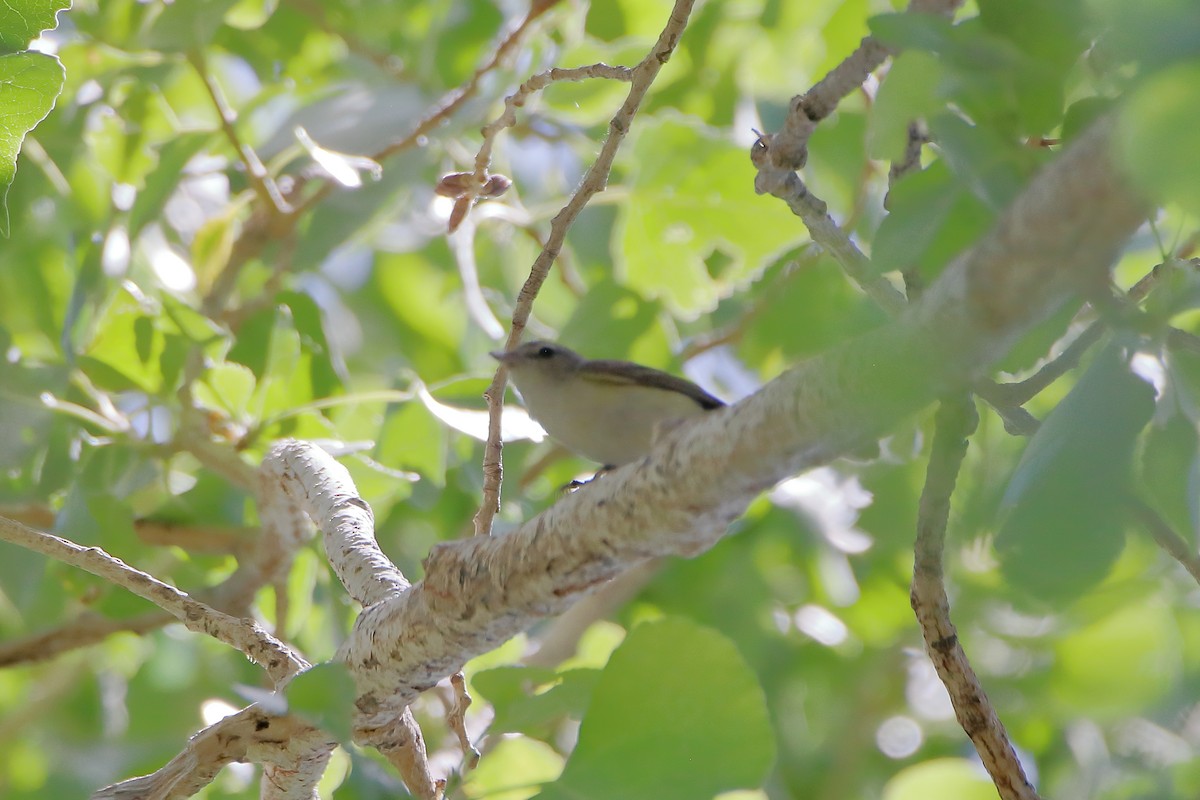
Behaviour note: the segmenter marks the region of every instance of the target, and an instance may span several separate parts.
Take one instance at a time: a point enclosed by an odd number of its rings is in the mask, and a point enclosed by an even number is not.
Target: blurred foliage
[[[294,0],[82,0],[53,22],[61,1],[21,0],[0,9],[0,175],[12,228],[0,258],[0,512],[108,552],[190,592],[217,585],[234,572],[256,521],[252,492],[234,477],[283,435],[359,444],[345,463],[375,512],[382,548],[413,578],[432,543],[469,534],[481,487],[481,445],[469,435],[492,364],[486,356],[555,214],[592,159],[626,86],[600,81],[555,85],[530,100],[498,142],[493,171],[513,177],[513,190],[472,210],[474,267],[444,235],[450,203],[432,192],[441,175],[470,168],[483,126],[524,78],[553,66],[637,62],[668,15],[668,0],[559,5],[537,20],[511,57],[481,78],[478,92],[413,146],[382,158],[448,92],[471,77],[522,11],[499,0]],[[1121,511],[1125,495],[1139,497],[1196,549],[1200,388],[1196,277],[1184,261],[1197,239],[1200,133],[1200,13],[1192,0],[977,1],[957,22],[903,15],[885,0],[713,0],[699,4],[678,49],[643,104],[605,192],[580,217],[535,307],[532,329],[598,357],[626,357],[681,371],[733,400],[794,363],[886,321],[777,200],[754,195],[748,146],[870,31],[902,50],[875,91],[851,94],[814,135],[804,179],[887,276],[930,281],[984,232],[1042,164],[1100,113],[1118,114],[1118,153],[1142,192],[1161,207],[1116,266],[1115,283],[1127,288],[1158,262],[1165,265],[1143,310],[1102,308],[1117,333],[1028,404],[1046,426],[1028,443],[1012,436],[986,407],[959,480],[946,555],[951,598],[962,641],[1045,797],[1176,797],[1200,794],[1200,621],[1197,585]],[[473,733],[492,724],[480,769],[450,778],[450,798],[606,797],[953,798],[994,797],[927,661],[908,605],[911,547],[930,423],[922,416],[886,440],[879,459],[837,463],[787,482],[759,500],[710,553],[664,564],[630,604],[585,632],[577,656],[555,668],[519,664],[553,622],[471,663]],[[174,627],[112,634],[89,648],[0,669],[0,797],[73,797],[164,765],[201,725],[245,701],[235,686],[263,687],[263,674],[219,643]],[[71,622],[139,621],[153,608],[93,577],[3,543],[0,561],[0,651]],[[258,591],[254,611],[315,663],[332,657],[356,613],[314,542],[301,552],[284,583]],[[551,446],[516,440],[505,448],[504,530],[546,507],[587,464],[548,457]],[[337,752],[321,790],[342,800],[400,795],[396,776],[372,752]],[[345,737],[345,685],[335,671],[314,671],[291,701]],[[1071,307],[1029,335],[1002,366],[1024,376],[1073,332]],[[912,118],[924,117],[935,142],[883,207],[888,159],[902,152]],[[304,212],[263,233],[264,186],[242,157],[250,149]],[[455,770],[459,757],[435,691],[416,706],[438,769]],[[297,137],[297,128],[364,183],[317,194],[329,179]],[[226,768],[202,797],[256,798],[252,768]],[[353,156],[381,157],[380,179]]]

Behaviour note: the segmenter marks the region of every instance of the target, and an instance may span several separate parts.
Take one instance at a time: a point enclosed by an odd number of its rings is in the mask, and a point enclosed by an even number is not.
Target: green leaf
[[[1128,60],[1153,68],[1200,56],[1200,6],[1192,0],[1157,0],[1151,3],[1130,3],[1123,0],[1091,0],[1090,5],[1098,14],[1105,31],[1102,41],[1105,56],[1119,63]]]
[[[1189,542],[1195,542],[1200,528],[1200,508],[1196,507],[1200,499],[1200,440],[1194,423],[1182,413],[1173,413],[1165,420],[1156,422],[1148,428],[1140,457],[1141,481],[1147,501],[1165,518],[1167,522]]]
[[[939,161],[922,171],[907,176],[895,185],[890,196],[890,213],[881,222],[872,247],[873,264],[880,273],[918,266],[923,277],[931,280],[956,255],[972,244],[992,223],[995,214],[951,173],[945,162]]]
[[[901,770],[885,785],[882,795],[883,800],[994,800],[997,796],[995,787],[982,770],[968,760],[960,758],[939,758],[915,764]]]
[[[1098,356],[1066,398],[1051,413],[1030,442],[1011,479],[1002,504],[1007,513],[995,542],[1004,575],[1020,590],[1048,603],[1073,598],[1103,579],[1122,550],[1133,454],[1137,436],[1154,412],[1154,388],[1133,374],[1117,346],[1112,344]]]
[[[931,132],[947,162],[974,196],[980,199],[994,212],[1006,207],[1022,189],[1037,165],[1033,157],[1034,151],[998,134],[994,130],[969,124],[959,116],[941,112],[930,119]],[[973,238],[982,231],[972,231]]]
[[[57,24],[57,12],[70,7],[70,0],[6,0],[0,7],[0,55],[5,55],[26,49],[30,41],[38,37],[42,31],[55,28]]]
[[[403,404],[388,416],[380,435],[376,458],[381,463],[391,468],[414,471],[437,486],[444,486],[448,456],[447,451],[447,429],[422,403],[411,401]]]
[[[943,107],[938,97],[938,89],[944,70],[938,59],[922,51],[905,51],[896,56],[878,92],[876,100],[868,119],[867,136],[867,153],[874,158],[895,161],[902,159],[907,144],[909,123],[914,119],[928,116]]]
[[[1194,215],[1200,212],[1200,161],[1190,156],[1200,150],[1200,63],[1191,62],[1177,65],[1153,76],[1133,94],[1120,115],[1116,140],[1119,152],[1133,180],[1152,199],[1177,202]]]
[[[619,280],[648,299],[661,299],[668,308],[687,319],[715,307],[717,301],[758,274],[772,256],[805,237],[796,219],[779,203],[751,194],[754,171],[745,151],[710,130],[683,118],[671,117],[646,123],[633,145],[629,163],[635,164],[630,199],[620,206],[613,257]],[[728,266],[719,277],[710,275],[705,260],[718,248],[731,258]],[[695,163],[705,163],[705,170],[695,170]]]
[[[601,673],[599,669],[576,669],[557,672],[546,668],[503,666],[477,673],[472,676],[472,685],[493,707],[496,714],[490,729],[495,732],[519,732],[538,737],[550,723],[567,716],[577,718],[581,717],[588,704]]]
[[[349,744],[352,737],[352,725],[356,692],[354,681],[345,665],[331,662],[316,665],[296,676],[284,690],[290,712],[298,714],[332,735],[342,744]]]
[[[7,205],[7,194],[15,175],[17,156],[27,133],[35,128],[52,110],[63,86],[65,75],[62,65],[56,57],[36,52],[8,53],[0,57],[0,235],[7,237],[9,232],[9,215]],[[0,6],[0,31],[4,28],[4,9],[12,9],[11,5]]]
[[[188,343],[177,335],[166,335],[156,323],[159,312],[158,304],[148,300],[133,285],[126,285],[112,298],[98,321],[94,335],[79,359],[79,364],[100,387],[116,391],[137,388],[153,395],[170,387],[163,357],[168,353],[168,339],[177,339],[184,348]]]
[[[487,0],[465,0],[460,2],[443,6],[449,24],[442,27],[434,41],[439,45],[434,56],[434,64],[444,85],[453,86],[468,78],[476,67],[483,49],[488,46],[504,21],[496,4]]]
[[[251,414],[270,415],[336,393],[342,385],[332,362],[332,355],[324,332],[321,314],[311,299],[302,293],[282,292],[277,297],[278,303],[249,317],[239,330],[237,340],[228,352],[228,360],[243,364],[253,372],[258,382]]]
[[[223,24],[226,12],[237,4],[237,0],[190,0],[186,2],[166,4],[156,7],[157,13],[144,36],[145,46],[156,50],[186,52],[209,44]]]
[[[1182,665],[1181,661],[1179,627],[1174,613],[1156,593],[1147,597],[1126,601],[1077,630],[1060,632],[1055,638],[1052,658],[1059,668],[1050,675],[1051,683],[1045,690],[1054,703],[1073,715],[1082,713],[1099,720],[1117,720],[1163,700],[1178,683]]]
[[[654,40],[671,10],[671,3],[666,0],[610,0],[609,2],[589,7],[585,24],[587,33],[595,38],[606,41],[627,37],[634,37],[645,40]]]
[[[643,301],[636,293],[611,281],[603,281],[592,286],[576,307],[573,315],[559,333],[559,340],[571,346],[578,346],[586,352],[589,358],[632,358],[643,363],[662,362],[670,358],[670,347],[658,318],[662,311],[660,303]]]
[[[238,0],[225,15],[225,22],[232,27],[242,30],[256,30],[266,23],[274,13],[280,0]]]
[[[129,218],[130,238],[136,238],[146,224],[159,218],[166,202],[181,180],[185,166],[214,136],[209,132],[189,132],[173,137],[159,148],[156,163],[144,179],[144,187],[137,193]]]
[[[938,15],[930,14],[891,13],[874,16],[867,21],[872,35],[886,44],[904,51],[918,50],[932,52],[940,52],[951,48],[952,26],[950,21]]]
[[[1065,67],[1074,62],[1088,42],[1087,16],[1084,10],[1082,0],[1059,0],[1049,3],[1038,0],[979,0],[980,20],[990,33],[1004,38],[1031,56],[1048,63]]]
[[[775,744],[763,693],[756,677],[732,643],[716,632],[677,617],[637,626],[612,655],[595,688],[589,709],[581,724],[578,743],[558,781],[543,788],[539,800],[630,799],[693,800],[730,790],[761,785],[774,758]]]
[[[1072,141],[1076,138],[1095,120],[1113,108],[1114,102],[1110,98],[1098,97],[1084,97],[1071,104],[1066,110],[1063,121],[1061,134],[1064,141]]]
[[[244,421],[247,407],[253,394],[256,382],[253,373],[245,366],[235,363],[224,363],[211,366],[193,386],[194,397],[198,405],[205,408],[226,412],[230,417]]]
[[[325,397],[335,393],[342,388],[342,382],[333,362],[333,354],[325,332],[325,317],[311,296],[302,292],[284,291],[277,295],[277,300],[291,310],[292,320],[299,335],[304,352],[311,357],[309,376],[314,396]]]
[[[465,782],[463,797],[491,800],[526,800],[537,791],[530,786],[553,780],[561,773],[564,758],[546,743],[522,737],[505,737],[489,749],[477,768],[469,773]]]

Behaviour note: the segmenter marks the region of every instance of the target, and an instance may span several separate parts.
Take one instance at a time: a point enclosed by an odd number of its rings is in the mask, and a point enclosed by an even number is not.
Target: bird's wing
[[[588,380],[615,385],[643,385],[649,382],[668,391],[674,391],[689,397],[705,410],[709,410],[724,406],[723,402],[690,381],[659,370],[630,362],[611,360],[589,360],[580,369],[579,374]]]

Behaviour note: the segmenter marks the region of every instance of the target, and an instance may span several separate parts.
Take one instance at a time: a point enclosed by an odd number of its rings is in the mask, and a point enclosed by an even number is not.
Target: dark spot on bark
[[[936,650],[944,653],[954,648],[957,644],[957,634],[952,634],[941,638],[931,643],[931,647]]]
[[[265,718],[258,720],[255,725],[255,731],[262,731],[270,727],[270,720]]]

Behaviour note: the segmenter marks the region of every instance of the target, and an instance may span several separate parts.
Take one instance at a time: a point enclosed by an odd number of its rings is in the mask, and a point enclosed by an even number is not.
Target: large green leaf
[[[70,0],[7,0],[0,7],[0,54],[9,54],[26,49],[27,45],[43,31],[54,28],[57,23],[56,16],[59,11],[67,8],[71,5]]]
[[[340,742],[348,744],[351,740],[355,692],[354,681],[344,664],[330,662],[313,666],[296,676],[287,686],[285,692],[289,712],[298,714],[331,734]]]
[[[995,541],[1004,573],[1018,590],[1027,591],[1038,600],[1055,601],[1072,598],[1102,580],[1123,548],[1134,448],[1137,437],[1154,412],[1154,388],[1130,371],[1128,361],[1114,344],[1100,354],[1064,400],[1055,408],[1031,441],[1009,483],[1004,500],[1006,516]]]
[[[682,619],[672,618],[636,627],[611,657],[596,686],[574,750],[560,778],[536,796],[541,800],[584,800],[588,798],[626,798],[630,800],[693,800],[733,789],[759,786],[774,758],[775,746],[763,694],[757,680],[732,643],[716,632]]]
[[[621,205],[613,257],[619,280],[649,299],[661,299],[670,310],[686,318],[714,308],[718,300],[757,275],[772,256],[805,237],[795,217],[777,202],[752,194],[753,170],[744,150],[693,121],[669,116],[642,128],[634,143],[631,158],[634,169],[629,201]],[[711,274],[705,260],[718,250],[729,258],[719,274]],[[697,161],[709,165],[702,171],[694,169]]]
[[[873,245],[872,256],[875,268],[880,272],[918,268],[923,277],[932,280],[955,255],[966,249],[991,223],[995,214],[953,174],[944,161],[939,161],[922,171],[907,177],[896,184],[891,193],[891,212],[881,223]]]
[[[493,707],[495,715],[491,728],[492,732],[520,732],[535,736],[544,731],[547,725],[566,716],[581,717],[588,704],[600,673],[598,669],[572,669],[560,673],[546,668],[501,666],[472,675],[472,685]]]
[[[0,234],[7,236],[9,231],[9,220],[6,197],[15,174],[17,157],[26,134],[39,124],[53,108],[64,83],[65,75],[61,64],[56,57],[36,52],[21,52],[0,55]],[[0,20],[0,31],[4,24]]]
[[[1118,133],[1119,151],[1131,175],[1146,194],[1156,200],[1178,202],[1193,214],[1200,213],[1200,163],[1184,154],[1195,153],[1200,145],[1200,62],[1185,62],[1158,73],[1140,87],[1121,111]]]

